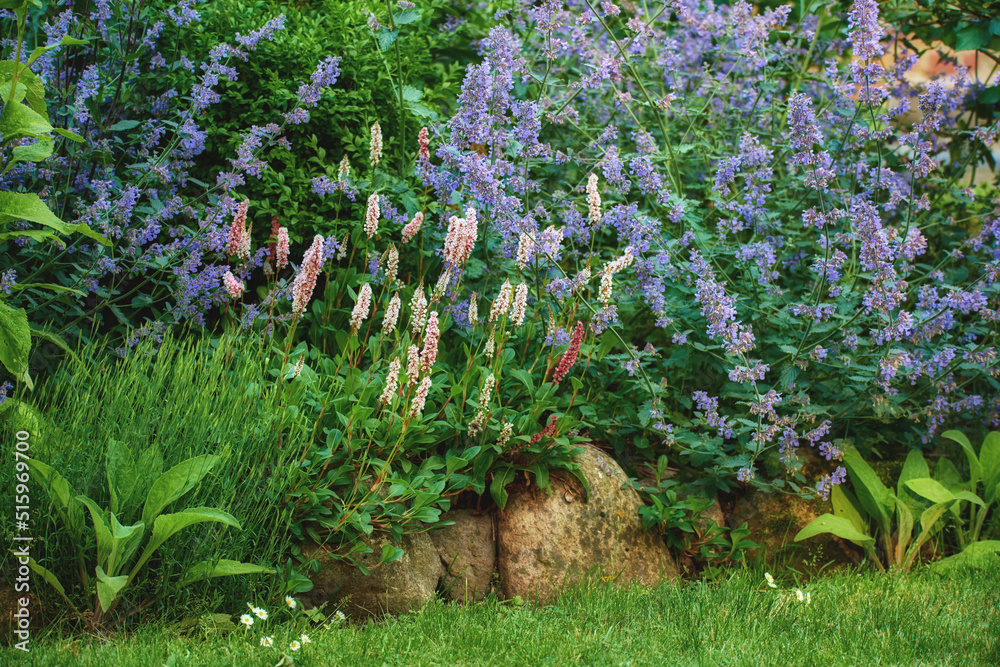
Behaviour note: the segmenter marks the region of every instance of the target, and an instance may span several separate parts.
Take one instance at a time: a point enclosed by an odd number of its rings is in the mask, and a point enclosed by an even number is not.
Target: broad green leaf
[[[409,9],[396,13],[393,17],[394,23],[397,25],[404,25],[412,23],[420,19],[420,11],[414,8],[413,9]]]
[[[70,292],[79,296],[85,296],[86,294],[80,290],[51,283],[29,283],[25,284],[17,283],[13,287],[14,291],[28,289],[42,289],[60,293]],[[32,327],[32,332],[33,334],[36,330]]]
[[[111,438],[106,451],[106,473],[110,497],[110,510],[114,513],[122,513],[122,502],[128,503],[131,499],[137,478],[136,463],[131,450],[126,443]]]
[[[1000,430],[988,433],[980,450],[980,457],[984,486],[983,499],[989,504],[996,501],[996,488],[1000,481]]]
[[[110,513],[110,520],[112,543],[112,550],[107,563],[109,576],[114,576],[127,564],[135,554],[145,533],[143,523],[127,526],[123,526],[117,519],[114,513]]]
[[[843,488],[843,485],[834,485],[831,491],[831,502],[834,516],[846,518],[857,531],[861,533],[867,533],[867,522],[862,516],[857,508],[857,502],[847,490]]]
[[[396,40],[399,32],[398,30],[394,31],[382,30],[377,37],[380,48],[383,52],[388,50]]]
[[[975,50],[982,49],[988,46],[992,39],[989,20],[984,20],[979,22],[966,25],[955,32],[957,39],[954,47],[956,51]]]
[[[100,565],[97,565],[96,570],[97,580],[97,592],[100,603],[101,611],[107,611],[112,607],[120,592],[128,584],[128,577],[124,575],[112,577],[106,573]]]
[[[965,483],[958,471],[948,458],[940,458],[935,466],[933,478],[954,493],[962,489]]]
[[[535,479],[536,483],[540,489],[547,491],[550,489],[549,478],[549,472],[547,466],[542,462],[537,462],[532,465],[530,469],[535,475]]]
[[[48,137],[40,137],[35,143],[28,145],[16,146],[11,151],[11,157],[5,167],[5,171],[9,169],[18,162],[40,162],[46,159],[52,155],[54,146],[53,140]]]
[[[895,563],[901,563],[904,561],[907,547],[912,539],[912,533],[914,522],[914,517],[912,512],[906,502],[897,497],[894,500],[896,505],[897,515],[897,540],[895,558]]]
[[[10,60],[0,61],[0,81],[5,81],[0,86],[0,93],[5,104],[11,99],[10,92],[10,83],[15,72],[18,71],[18,89],[14,97],[15,102],[19,102],[23,99],[27,101],[32,110],[41,115],[47,114],[46,105],[44,100],[45,92],[43,82],[25,65],[20,65]]]
[[[923,455],[919,450],[911,449],[907,455],[897,483],[897,496],[907,502],[912,506],[915,504],[912,495],[906,485],[906,482],[915,479],[931,477],[929,467]]]
[[[917,539],[911,545],[907,553],[906,559],[903,565],[904,570],[909,570],[919,551],[923,544],[936,532],[938,522],[948,509],[950,502],[942,502],[931,506],[922,513],[920,518],[921,532]]]
[[[493,499],[500,510],[503,510],[508,499],[508,494],[505,487],[512,482],[515,476],[515,471],[513,467],[508,464],[495,470],[493,479],[490,486],[490,492]]]
[[[986,505],[982,499],[977,495],[971,492],[967,491],[961,491],[955,494],[955,498],[958,500],[964,500],[980,506],[981,507],[985,507]]]
[[[97,505],[94,501],[84,495],[80,495],[75,498],[86,506],[90,513],[94,527],[98,550],[98,565],[107,565],[109,557],[113,550],[113,541],[111,533],[106,524],[104,510]]]
[[[423,95],[422,91],[410,85],[404,85],[402,88],[403,98],[405,101],[414,102],[418,102],[422,99]]]
[[[88,41],[70,37],[64,35],[58,44],[35,48],[34,50],[27,60],[27,65],[31,65],[37,58],[47,52],[62,46],[71,45],[84,45],[88,44]]]
[[[930,569],[936,572],[947,572],[960,567],[987,567],[997,562],[997,555],[1000,551],[1000,540],[986,540],[971,543],[961,552],[931,564]]]
[[[933,479],[928,478],[908,480],[907,484],[908,488],[918,495],[927,499],[934,503],[951,502],[955,500],[955,495],[940,483]]]
[[[65,247],[65,244],[57,238],[53,232],[48,230],[19,230],[11,232],[0,233],[0,241],[21,237],[29,238],[37,242],[40,242],[49,239],[53,239],[55,243],[61,247]]]
[[[104,245],[110,245],[110,241],[101,235],[95,232],[85,224],[68,224],[59,219],[35,193],[18,193],[5,191],[0,193],[0,224],[11,221],[24,220],[37,223],[55,230],[64,235],[79,233]]]
[[[217,562],[211,561],[204,561],[193,566],[186,572],[178,583],[178,586],[183,586],[210,578],[252,574],[271,574],[275,572],[274,568],[261,566],[227,559],[222,559]]]
[[[35,459],[28,459],[27,463],[35,472],[34,479],[40,482],[42,487],[45,488],[52,501],[74,539],[79,542],[81,529],[83,525],[82,509],[75,499],[76,495],[68,481],[50,466]]]
[[[85,140],[82,136],[74,132],[60,128],[54,128],[54,132],[59,135],[72,141],[77,143],[81,143]]]
[[[154,525],[157,518],[166,507],[196,486],[207,473],[220,461],[220,457],[213,455],[201,455],[187,460],[170,469],[155,480],[150,488],[145,503],[141,520],[147,525]]]
[[[509,372],[509,374],[521,382],[527,390],[529,397],[534,397],[535,390],[533,380],[530,373],[529,373],[524,369],[517,369]]]
[[[106,128],[109,131],[125,131],[133,129],[140,125],[140,121],[134,120],[123,120]]]
[[[161,515],[156,518],[150,540],[136,564],[129,575],[131,580],[146,562],[165,541],[181,530],[191,525],[206,522],[214,522],[221,523],[241,529],[239,522],[231,515],[218,509],[203,507],[189,509],[178,513]]]
[[[38,137],[52,132],[53,128],[45,116],[34,110],[30,106],[14,101],[6,103],[0,117],[0,133],[5,141],[12,138],[21,137]]]
[[[961,446],[965,453],[970,467],[972,491],[983,477],[982,468],[979,459],[972,445],[963,432],[955,430],[951,430],[942,434],[942,437],[952,440]]]
[[[33,337],[45,340],[57,346],[69,355],[74,361],[78,361],[78,358],[74,351],[70,348],[64,339],[57,335],[46,330],[40,329],[29,325],[30,331]]]
[[[0,301],[0,363],[13,375],[22,381],[27,376],[31,345],[29,328],[26,311],[22,309],[14,309],[7,305],[4,301]]]
[[[838,517],[831,514],[823,514],[815,519],[800,531],[794,538],[795,543],[819,534],[829,533],[856,543],[870,546],[874,542],[874,538],[859,531],[852,525],[851,521],[843,517]]]
[[[404,555],[405,551],[400,548],[390,544],[384,544],[382,547],[382,551],[379,563],[390,563],[396,561]]]
[[[29,557],[28,561],[28,565],[34,573],[42,577],[42,579],[48,583],[72,606],[66,594],[63,586],[52,572],[38,564],[34,559]],[[15,551],[11,550],[12,554]]]
[[[855,491],[862,506],[875,521],[883,532],[889,534],[890,517],[894,512],[895,508],[889,491],[883,484],[872,468],[867,464],[856,450],[850,449],[845,454],[843,460],[850,475]]]

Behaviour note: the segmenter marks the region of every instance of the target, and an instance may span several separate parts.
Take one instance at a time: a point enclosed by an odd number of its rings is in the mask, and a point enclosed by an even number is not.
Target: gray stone
[[[321,566],[320,572],[310,576],[315,588],[304,596],[307,606],[319,606],[327,603],[326,614],[339,609],[352,618],[362,618],[384,614],[402,614],[417,609],[432,598],[443,573],[441,561],[430,537],[424,533],[405,535],[397,546],[406,552],[396,561],[376,567],[385,544],[393,544],[387,535],[377,534],[365,540],[374,552],[357,558],[371,572],[367,577],[348,562],[331,558],[326,546],[304,545],[302,550],[305,557],[319,559]]]
[[[441,521],[454,521],[455,525],[429,533],[446,572],[442,583],[449,599],[463,603],[482,600],[490,588],[496,567],[496,544],[492,517],[488,514],[476,514],[472,509],[456,509],[441,516]]]
[[[589,500],[578,480],[564,481],[551,476],[551,494],[534,487],[512,491],[506,507],[499,515],[497,526],[498,560],[501,593],[508,598],[518,596],[549,600],[565,581],[572,582],[587,576],[597,575],[618,585],[632,582],[654,587],[663,579],[677,577],[677,567],[660,535],[643,530],[638,512],[643,502],[631,487],[621,488],[627,479],[620,467],[609,455],[592,446],[584,445],[584,452],[575,459],[590,487]],[[560,477],[568,480],[569,474],[559,473]]]

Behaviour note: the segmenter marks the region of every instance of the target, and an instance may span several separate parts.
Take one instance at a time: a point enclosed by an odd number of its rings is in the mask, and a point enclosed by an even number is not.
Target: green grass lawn
[[[297,665],[674,665],[1000,665],[1000,563],[990,569],[964,572],[945,578],[927,572],[908,575],[840,574],[813,580],[806,589],[811,595],[811,605],[798,601],[792,581],[771,590],[757,571],[739,570],[722,582],[668,585],[657,590],[582,588],[565,592],[556,604],[539,608],[494,601],[463,607],[435,601],[417,613],[381,622],[308,629],[311,642],[290,653]],[[133,634],[106,641],[87,637],[47,636],[33,643],[30,654],[4,649],[0,663],[33,665],[154,666],[275,665],[301,630],[271,621],[225,631],[198,630],[184,634],[168,626],[150,625]],[[258,644],[263,635],[274,635],[274,647],[264,648]]]

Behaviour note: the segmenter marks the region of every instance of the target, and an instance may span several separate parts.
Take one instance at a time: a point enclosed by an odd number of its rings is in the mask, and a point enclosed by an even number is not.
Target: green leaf
[[[134,120],[123,120],[105,129],[109,131],[124,131],[136,128],[140,125],[140,121]]]
[[[72,141],[77,143],[81,143],[85,140],[82,136],[74,132],[60,128],[54,128],[54,132],[59,135]]]
[[[396,25],[406,25],[414,22],[420,19],[421,16],[419,10],[415,9],[407,9],[394,15],[393,20]]]
[[[68,235],[75,233],[80,233],[105,245],[110,245],[110,241],[101,235],[95,232],[85,224],[67,224],[54,215],[40,198],[35,193],[18,193],[5,191],[0,193],[0,224],[11,221],[24,220],[37,223],[55,230],[61,234]]]
[[[933,503],[952,502],[956,499],[955,495],[936,480],[929,478],[909,480],[906,484],[908,488],[918,495],[929,500]]]
[[[0,241],[20,237],[29,238],[37,242],[49,239],[53,239],[55,243],[61,247],[65,247],[65,244],[57,238],[54,233],[48,230],[18,230],[12,232],[0,233]]]
[[[35,459],[28,459],[27,463],[36,473],[33,477],[45,489],[74,540],[80,542],[80,532],[83,525],[83,518],[82,509],[75,499],[76,495],[68,481],[50,466]]]
[[[110,510],[114,513],[120,513],[124,504],[130,504],[138,475],[135,459],[128,444],[111,438],[106,451],[106,473],[110,495]]]
[[[941,573],[948,572],[957,568],[966,567],[974,568],[991,566],[997,562],[997,555],[1000,551],[1000,540],[985,540],[971,543],[961,552],[931,564],[929,570]]]
[[[419,102],[423,96],[423,92],[412,86],[408,85],[404,85],[402,88],[402,96],[405,101],[414,102]]]
[[[70,348],[64,339],[57,335],[46,330],[40,329],[29,325],[30,332],[33,337],[48,341],[61,349],[69,355],[74,361],[78,361],[78,358],[74,351]],[[48,285],[37,285],[40,287],[48,287]],[[69,290],[74,292],[77,290]]]
[[[989,21],[985,20],[964,27],[956,31],[957,41],[955,47],[955,51],[976,50],[984,48],[988,46],[992,38]]]
[[[0,115],[0,133],[5,141],[12,138],[28,136],[37,137],[53,132],[53,128],[45,116],[24,104],[12,101],[5,104],[3,111]]]
[[[389,49],[395,41],[399,33],[399,30],[393,31],[384,30],[379,33],[377,37],[380,48],[383,52]]]
[[[29,66],[40,56],[47,52],[65,45],[84,45],[88,44],[88,40],[83,40],[67,36],[63,36],[61,40],[56,44],[35,48],[31,55],[29,57],[26,64]]]
[[[145,532],[145,527],[142,522],[129,526],[123,526],[117,519],[113,511],[110,515],[110,520],[112,543],[112,550],[108,558],[107,567],[109,576],[113,576],[128,564],[138,549]]]
[[[490,486],[490,492],[493,499],[500,510],[503,510],[508,499],[508,494],[505,487],[512,482],[515,476],[515,469],[508,464],[494,470],[494,476]]]
[[[548,491],[550,487],[549,480],[549,472],[547,466],[541,462],[535,462],[530,468],[533,473],[534,471],[536,483],[540,489]]]
[[[4,102],[8,102],[11,98],[9,89],[14,73],[18,71],[18,94],[14,95],[14,100],[18,102],[23,98],[27,101],[32,110],[43,116],[47,113],[46,105],[44,100],[45,92],[43,82],[25,65],[19,65],[12,61],[0,61],[0,79],[6,82],[0,86],[0,93]]]
[[[1000,482],[1000,430],[988,433],[980,450],[980,460],[985,488],[983,494],[983,498],[988,504],[996,501],[995,489]]]
[[[509,374],[522,383],[526,389],[529,397],[534,398],[535,388],[531,374],[526,369],[517,369],[509,372]]]
[[[147,525],[155,524],[156,519],[165,508],[197,485],[206,474],[220,461],[220,457],[215,455],[200,455],[186,460],[164,473],[154,481],[148,493],[143,510],[142,521]]]
[[[156,518],[150,540],[136,564],[129,575],[129,579],[133,578],[146,562],[165,541],[181,530],[191,525],[204,522],[217,522],[240,529],[240,523],[231,515],[218,509],[203,507],[189,509],[178,513],[161,515]]]
[[[29,557],[28,562],[28,566],[45,581],[55,588],[58,593],[69,603],[69,599],[66,595],[64,587],[53,573],[47,569],[37,564],[34,559]],[[15,553],[12,549],[10,553]]]
[[[971,479],[971,486],[974,489],[983,476],[981,464],[970,441],[961,431],[954,430],[950,430],[942,434],[942,437],[949,439],[959,444],[965,452],[970,467]]]
[[[913,499],[906,484],[910,480],[930,477],[930,470],[926,461],[922,454],[919,450],[912,449],[907,455],[904,465],[897,483],[897,496],[912,505]]]
[[[862,516],[857,508],[857,502],[850,493],[840,485],[834,485],[831,491],[831,502],[834,516],[846,518],[857,531],[863,534],[867,532],[867,522]]]
[[[883,484],[872,468],[867,464],[856,450],[850,449],[845,454],[843,459],[862,507],[874,518],[879,527],[885,534],[889,534],[890,517],[894,512],[895,508],[889,491]]]
[[[94,527],[98,550],[98,564],[101,565],[107,564],[110,555],[113,549],[113,541],[111,533],[106,524],[104,510],[88,497],[80,495],[75,498],[85,505],[90,512]]]
[[[54,143],[52,139],[48,137],[41,137],[35,143],[28,145],[16,146],[11,151],[11,158],[7,163],[5,171],[9,169],[18,162],[40,162],[46,159],[52,155],[54,147]]]
[[[907,547],[912,539],[912,533],[914,522],[914,517],[912,512],[906,502],[897,497],[894,497],[897,513],[897,537],[895,559],[896,564],[904,562]]]
[[[835,516],[831,514],[825,514],[818,517],[800,531],[794,538],[795,543],[819,534],[829,533],[856,543],[871,546],[875,539],[857,530],[847,518]]]
[[[97,592],[100,603],[100,607],[103,612],[109,610],[117,598],[120,592],[128,584],[128,577],[124,575],[114,577],[108,576],[100,565],[97,565],[96,570],[97,580]]]
[[[261,566],[227,559],[222,559],[217,562],[213,561],[203,561],[189,568],[178,583],[178,586],[185,586],[195,582],[217,577],[253,574],[271,574],[275,572],[274,568]]]
[[[28,376],[28,366],[31,346],[30,331],[25,310],[11,308],[4,301],[0,301],[0,363],[13,375],[23,382]]]

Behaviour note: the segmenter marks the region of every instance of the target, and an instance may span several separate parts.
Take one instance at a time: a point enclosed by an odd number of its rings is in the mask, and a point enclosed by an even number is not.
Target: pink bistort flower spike
[[[287,227],[280,227],[277,232],[276,241],[276,265],[277,271],[282,270],[288,264],[289,248],[289,236]]]
[[[498,318],[506,314],[510,306],[513,289],[509,282],[505,280],[496,299],[494,300],[489,317],[489,322],[491,323]]]
[[[427,300],[425,296],[423,286],[419,285],[416,290],[410,304],[411,310],[411,330],[414,337],[418,336],[423,328],[427,312],[426,311],[428,304]]]
[[[588,219],[591,225],[595,226],[599,224],[601,217],[601,198],[597,188],[598,178],[596,174],[591,173],[588,178],[588,182],[586,187],[588,208]]]
[[[557,384],[563,380],[577,360],[578,355],[584,332],[584,327],[582,321],[577,321],[568,349],[558,364],[553,376],[553,383]]]
[[[364,230],[368,238],[371,239],[377,231],[378,223],[380,216],[380,201],[378,193],[372,193],[369,197],[365,217]]]
[[[324,239],[321,235],[316,235],[311,246],[305,253],[302,264],[293,283],[293,313],[296,318],[302,315],[311,298],[319,274],[322,267]]]
[[[338,172],[337,181],[344,181],[347,176],[349,176],[350,170],[350,165],[346,153],[339,164],[338,168]]]
[[[415,394],[412,404],[410,414],[411,417],[418,417],[422,414],[431,385],[431,380],[430,376],[425,376],[421,382]]]
[[[380,402],[387,405],[390,404],[398,391],[398,377],[401,366],[399,358],[394,358],[390,363],[385,386],[380,398]]]
[[[244,244],[249,251],[249,236],[245,227],[246,220],[249,204],[249,200],[243,200],[239,205],[233,219],[229,232],[226,249],[228,256],[242,256]]]
[[[522,282],[516,289],[515,295],[511,311],[511,320],[514,327],[519,327],[524,323],[526,315],[526,301],[528,290],[526,283]]]
[[[387,335],[395,330],[399,315],[401,306],[401,300],[397,292],[391,299],[387,308],[382,329],[383,334]]]
[[[430,156],[429,149],[429,142],[428,129],[426,126],[421,128],[418,134],[418,144],[419,148],[418,153],[418,158],[421,160],[429,160]]]
[[[381,160],[383,149],[382,131],[378,120],[371,126],[370,145],[370,161],[373,169],[378,165]]]
[[[387,253],[385,284],[389,287],[395,281],[398,273],[399,255],[395,246],[391,245]]]
[[[402,231],[402,240],[404,243],[410,241],[419,231],[424,220],[424,213],[421,211],[416,213],[411,221],[406,225],[404,227]]]
[[[366,282],[362,286],[359,292],[357,301],[351,315],[350,323],[352,328],[352,334],[356,333],[365,319],[369,316],[369,310],[371,305],[372,295],[372,290],[370,284]]]
[[[230,271],[226,271],[223,277],[224,286],[227,292],[232,299],[237,300],[242,296],[245,288],[244,283],[236,278]]]
[[[420,368],[420,353],[419,348],[415,345],[409,345],[407,352],[407,377],[409,386],[416,385],[419,376]]]
[[[438,315],[437,311],[432,311],[429,315],[424,343],[424,348],[421,354],[421,368],[424,374],[428,374],[436,360],[440,335],[438,323]]]
[[[471,207],[467,209],[465,218],[460,218],[456,216],[452,216],[449,222],[449,227],[444,246],[444,258],[454,266],[460,266],[464,264],[471,254],[477,235],[477,222],[475,210]]]

